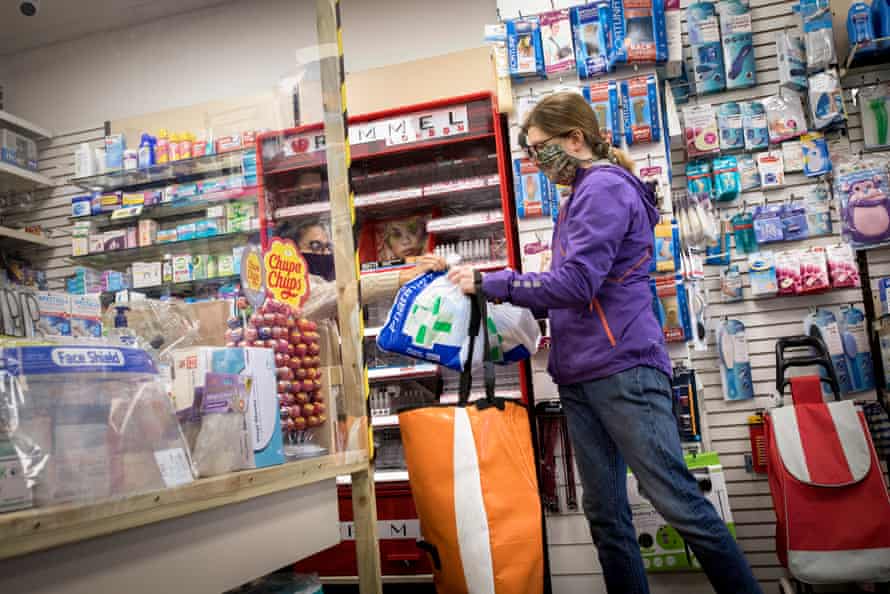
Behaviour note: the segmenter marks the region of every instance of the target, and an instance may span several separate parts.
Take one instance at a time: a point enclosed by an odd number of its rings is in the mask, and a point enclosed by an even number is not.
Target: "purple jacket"
[[[578,171],[570,198],[562,205],[551,243],[553,250],[551,272],[521,274],[510,270],[484,275],[483,290],[488,299],[506,301],[541,312],[547,310],[553,338],[548,370],[557,384],[566,385],[604,378],[637,366],[650,366],[671,375],[672,367],[664,345],[663,333],[653,312],[652,297],[648,284],[653,242],[653,229],[659,218],[651,192],[636,177],[614,165],[597,165]]]

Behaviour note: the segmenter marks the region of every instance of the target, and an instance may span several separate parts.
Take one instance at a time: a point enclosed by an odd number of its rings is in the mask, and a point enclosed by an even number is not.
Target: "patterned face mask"
[[[574,182],[577,170],[583,163],[590,160],[583,160],[568,154],[560,144],[550,144],[542,147],[537,151],[536,160],[538,165],[541,170],[550,181],[556,184],[570,186]]]

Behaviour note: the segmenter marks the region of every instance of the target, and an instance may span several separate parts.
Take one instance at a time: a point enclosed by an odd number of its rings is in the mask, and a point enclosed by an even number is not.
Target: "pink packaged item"
[[[780,252],[776,254],[775,259],[778,295],[794,295],[800,293],[801,289],[801,276],[800,253],[796,251]]]
[[[830,285],[826,251],[824,247],[813,247],[809,249],[799,252],[801,274],[800,293],[804,294],[824,291],[830,288]]]
[[[849,244],[843,243],[827,247],[827,256],[829,273],[831,281],[832,288],[851,288],[860,287],[861,283],[860,277],[853,249]]]

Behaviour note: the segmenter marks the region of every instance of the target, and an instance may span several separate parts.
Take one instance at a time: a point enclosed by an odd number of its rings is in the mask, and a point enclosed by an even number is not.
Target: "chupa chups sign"
[[[469,129],[468,113],[466,104],[454,107],[413,113],[386,119],[349,125],[349,141],[351,145],[356,145],[382,141],[391,146],[468,133]],[[294,154],[314,153],[325,149],[325,135],[319,131],[288,138],[286,149]]]
[[[293,241],[275,237],[271,242],[264,255],[265,284],[267,293],[275,300],[287,303],[294,307],[300,308],[309,297],[308,268],[305,260]]]

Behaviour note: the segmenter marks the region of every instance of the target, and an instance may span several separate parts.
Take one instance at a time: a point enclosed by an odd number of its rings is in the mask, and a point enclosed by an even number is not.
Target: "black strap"
[[[416,546],[423,551],[427,553],[430,557],[434,567],[437,571],[441,571],[442,568],[441,563],[441,559],[436,546],[429,542],[421,539],[416,541]]]
[[[482,407],[496,405],[495,390],[495,368],[491,360],[490,341],[487,324],[488,320],[487,309],[487,301],[482,291],[481,273],[477,271],[475,281],[475,294],[469,298],[471,305],[471,313],[469,325],[469,342],[466,362],[460,378],[459,399],[459,405],[463,406],[467,404],[472,385],[472,367],[476,346],[476,341],[481,329],[482,333],[483,362],[486,397]]]

